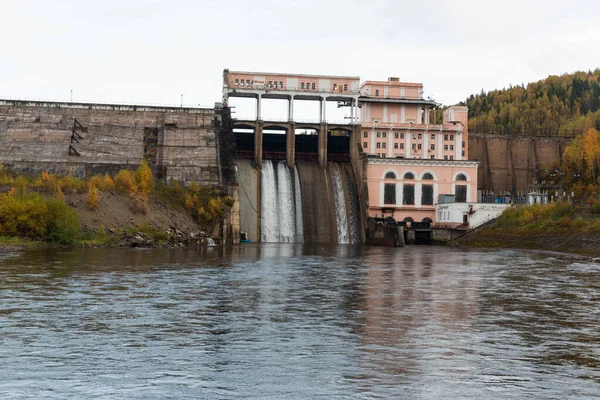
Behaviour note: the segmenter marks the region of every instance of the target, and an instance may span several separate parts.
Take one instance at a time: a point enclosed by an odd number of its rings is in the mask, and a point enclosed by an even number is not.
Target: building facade
[[[386,81],[366,81],[361,85],[360,142],[362,150],[367,156],[367,179],[369,195],[369,217],[392,217],[398,221],[437,222],[436,206],[439,202],[440,196],[452,198],[456,203],[473,203],[477,201],[477,172],[478,162],[468,161],[468,108],[463,106],[453,106],[443,111],[443,124],[430,124],[436,104],[434,100],[423,98],[423,84],[402,82],[397,78],[390,78]]]

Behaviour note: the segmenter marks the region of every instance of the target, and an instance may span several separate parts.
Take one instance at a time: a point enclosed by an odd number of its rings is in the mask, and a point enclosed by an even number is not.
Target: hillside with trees
[[[486,127],[490,130],[501,130],[507,132],[540,132],[580,134],[591,128],[600,129],[600,68],[593,71],[572,73],[559,76],[550,76],[546,79],[531,83],[526,86],[511,86],[507,89],[498,90],[472,95],[464,102],[459,104],[469,106],[469,124],[473,126]]]

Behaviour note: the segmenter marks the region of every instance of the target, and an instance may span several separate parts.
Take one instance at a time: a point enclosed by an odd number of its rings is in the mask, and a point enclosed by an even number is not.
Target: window
[[[405,205],[414,205],[414,184],[404,184],[403,187],[403,200],[402,204]]]
[[[424,205],[433,205],[433,185],[429,184],[423,184],[422,187],[421,200],[421,204]]]
[[[465,146],[465,141],[462,141],[462,148],[466,147]]]
[[[363,137],[366,138],[368,138],[368,132],[366,131],[363,132]]]
[[[447,151],[448,149],[448,145],[444,145],[444,150]]]
[[[348,91],[348,86],[349,85],[345,84],[343,86],[343,91]]]
[[[381,132],[377,132],[376,136],[378,137],[376,138],[381,138]]]
[[[400,133],[400,139],[404,139],[404,133]]]
[[[235,79],[235,85],[238,86],[239,84],[239,79]]]
[[[312,86],[312,90],[315,90],[316,88],[316,84],[313,82],[311,86]]]
[[[398,143],[394,143],[394,149],[398,149]]]
[[[467,186],[465,185],[456,185],[455,190],[455,201],[458,202],[466,202],[467,200]]]
[[[390,171],[385,174],[384,179],[396,179],[396,174],[394,172]]]
[[[382,148],[386,149],[384,148],[386,148],[386,144],[384,141],[382,144]]]
[[[422,144],[419,143],[417,146],[418,150],[421,150],[422,148]]]
[[[454,135],[450,135],[450,140],[454,140]]]
[[[414,133],[412,136],[413,137],[411,138],[416,140],[416,136]]]
[[[386,138],[386,132],[382,132],[382,138]]]
[[[455,180],[458,181],[467,181],[467,179],[465,175],[464,174],[460,174],[456,176]]]
[[[434,140],[435,140],[435,134],[431,134],[431,139]]]
[[[367,147],[368,143],[367,142],[363,142],[363,148],[367,148],[368,146]]]
[[[448,156],[446,155],[444,155],[444,160],[448,160]]]
[[[337,89],[337,84],[334,83],[333,86],[333,91],[336,91]]]
[[[434,179],[432,174],[430,173],[425,173],[424,175],[423,173],[422,180],[432,180]]]
[[[241,81],[240,85],[243,86],[244,86],[244,80],[241,80]]]
[[[430,147],[431,150],[435,150],[435,144],[431,144]]]
[[[448,140],[448,135],[446,135],[448,134],[444,135],[444,140]]]
[[[399,133],[396,132],[394,135],[395,139],[398,139],[399,137]]]
[[[384,186],[384,204],[396,204],[396,184],[390,183],[386,183]]]
[[[277,89],[278,87],[278,83],[276,80],[274,83],[274,88]]]
[[[376,90],[375,92],[375,96],[379,96],[379,90]]]
[[[449,157],[450,161],[451,160],[455,159],[453,157],[455,156],[451,155]]]
[[[304,89],[305,88],[305,84],[303,81],[301,84],[301,89]]]
[[[453,151],[454,149],[454,145],[450,145],[450,150]]]
[[[377,142],[376,145],[377,148],[381,148],[381,143],[379,142]]]
[[[465,151],[462,151],[462,157],[466,156],[465,155]]]
[[[415,179],[415,177],[413,173],[409,172],[408,172],[404,175],[403,179],[407,180],[411,180]]]
[[[404,149],[404,143],[400,143],[400,149]]]
[[[418,139],[422,139],[422,134],[418,134]]]
[[[412,150],[416,150],[416,144],[413,143],[412,146]]]
[[[283,88],[284,86],[283,87],[283,83],[281,80],[279,83],[280,88],[284,89]]]
[[[435,157],[436,156],[432,155],[431,154],[430,159],[435,159]]]

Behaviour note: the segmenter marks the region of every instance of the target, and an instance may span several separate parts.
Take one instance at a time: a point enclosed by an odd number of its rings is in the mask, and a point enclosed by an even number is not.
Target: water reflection
[[[417,246],[400,249],[368,248],[357,246],[253,244],[231,248],[199,248],[186,251],[126,249],[33,250],[0,258],[0,368],[5,372],[0,387],[2,397],[109,397],[148,398],[148,392],[157,397],[232,398],[538,398],[593,397],[600,393],[599,315],[600,285],[597,278],[599,264],[588,260],[531,252],[492,252]]]

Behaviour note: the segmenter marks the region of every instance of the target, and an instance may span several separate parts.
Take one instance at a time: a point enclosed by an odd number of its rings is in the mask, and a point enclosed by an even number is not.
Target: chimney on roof
[[[388,80],[390,82],[399,82],[399,77],[389,77]]]

